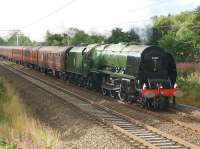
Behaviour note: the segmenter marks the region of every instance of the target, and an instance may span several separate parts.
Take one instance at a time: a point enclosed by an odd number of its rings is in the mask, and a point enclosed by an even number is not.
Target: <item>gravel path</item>
[[[87,115],[81,112],[73,106],[68,104],[60,99],[48,93],[34,85],[31,84],[27,81],[15,75],[9,71],[5,69],[0,66],[0,77],[5,78],[10,85],[21,98],[27,109],[29,113],[42,122],[42,124],[47,125],[62,134],[62,140],[67,144],[69,148],[100,149],[120,149],[141,148],[139,147],[133,146],[133,144],[128,142],[124,139],[116,135],[100,126]]]

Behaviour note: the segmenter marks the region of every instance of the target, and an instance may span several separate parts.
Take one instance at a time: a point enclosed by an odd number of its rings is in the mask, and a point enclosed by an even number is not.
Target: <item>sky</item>
[[[10,32],[2,30],[11,30],[20,29],[22,33],[28,36],[33,40],[40,41],[44,41],[46,31],[49,30],[54,33],[60,33],[65,32],[68,28],[73,27],[81,29],[89,33],[97,32],[98,33],[106,34],[110,32],[112,28],[116,27],[120,27],[126,30],[132,27],[144,27],[149,24],[151,24],[151,18],[156,15],[176,14],[182,11],[195,9],[198,6],[200,6],[200,0],[6,0],[2,0],[0,7],[0,36],[8,36]]]

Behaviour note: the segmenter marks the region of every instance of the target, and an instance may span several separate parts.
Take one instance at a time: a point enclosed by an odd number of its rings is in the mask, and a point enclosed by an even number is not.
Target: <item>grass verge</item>
[[[13,91],[10,88],[1,78],[0,81],[0,149],[16,149],[20,148],[25,149],[62,149],[67,147],[60,141],[60,137],[58,133],[49,128],[43,126],[36,120],[28,115],[25,109],[25,107],[22,103],[18,96],[14,95]]]

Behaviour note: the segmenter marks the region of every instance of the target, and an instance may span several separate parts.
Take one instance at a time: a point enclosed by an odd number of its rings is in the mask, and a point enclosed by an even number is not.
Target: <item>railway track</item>
[[[138,107],[138,105],[133,105],[127,104],[128,108],[130,105],[130,109],[134,110],[138,112],[142,112],[146,114],[149,114],[160,119],[160,120],[164,120],[165,121],[174,123],[177,127],[183,127],[183,128],[191,130],[195,132],[195,133],[198,132],[199,134],[200,130],[200,127],[199,127],[196,125],[189,124],[185,122],[172,118],[171,117],[173,116],[163,117],[163,113],[162,116],[160,113],[156,112],[154,112]],[[197,118],[192,116],[187,110],[182,110],[179,106],[179,109],[178,109],[173,106],[171,106],[173,107],[168,110],[173,114],[171,115],[179,115],[181,117],[193,117],[193,122],[195,122],[195,119],[199,121],[197,122],[200,123],[200,119]],[[90,91],[90,95],[91,94],[95,96],[102,96],[96,93],[97,92],[92,92]],[[110,97],[104,96],[103,98],[107,100],[114,100]],[[87,89],[85,89],[81,87],[81,90],[83,90],[87,92],[90,90]],[[61,85],[61,83],[54,81],[57,85]],[[80,89],[80,87],[76,86],[75,86],[71,84],[74,87]],[[61,79],[57,79],[55,80],[59,80]]]
[[[179,138],[170,135],[160,131],[157,129],[127,116],[97,104],[72,92],[70,92],[65,89],[61,87],[41,79],[39,79],[28,74],[24,72],[5,64],[1,64],[4,68],[8,69],[14,73],[18,75],[50,93],[55,95],[75,106],[86,113],[87,113],[96,119],[102,122],[132,139],[137,141],[141,143],[149,148],[157,149],[160,148],[177,148],[181,149],[185,148],[200,149],[200,147],[193,144],[187,142]]]
[[[182,121],[172,118],[171,118],[168,116],[163,116],[163,113],[161,116],[160,113],[154,112],[140,108],[135,105],[133,105],[134,107],[135,108],[131,107],[132,105],[129,107],[132,108],[136,111],[141,112],[152,115],[156,117],[161,120],[168,121],[166,122],[171,122],[180,127],[181,127],[192,130],[192,131],[200,133],[200,127],[195,126],[191,124],[186,123]],[[174,108],[170,108],[169,111],[170,113],[171,111],[171,117],[172,115],[176,115],[178,116],[187,118],[189,117],[195,121],[196,121],[200,122],[200,119],[197,118],[192,116],[189,112],[185,111],[178,111],[178,110]]]
[[[188,129],[191,129],[192,131],[200,133],[200,126],[198,125],[199,126],[194,126],[191,122],[194,121],[198,121],[198,123],[200,123],[200,119],[193,116],[187,112],[179,111],[176,109],[169,109],[174,112],[181,117],[191,118],[191,121],[190,124],[184,122],[179,120],[171,119],[171,121],[173,121],[176,125],[181,126]],[[195,120],[192,120],[193,119]]]

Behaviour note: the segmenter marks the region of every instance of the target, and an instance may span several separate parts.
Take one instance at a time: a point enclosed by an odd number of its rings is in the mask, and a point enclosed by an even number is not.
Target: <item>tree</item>
[[[65,46],[67,45],[74,46],[82,44],[86,44],[101,43],[105,40],[105,37],[97,34],[90,35],[81,30],[74,28],[70,28],[66,33],[60,34],[53,34],[48,31],[47,30],[46,37],[46,45],[53,46]]]
[[[89,35],[84,32],[85,31],[80,30],[79,29],[71,39],[70,41],[70,45],[74,45],[73,46],[83,43],[89,43],[90,39],[89,40]]]
[[[53,34],[49,32],[51,31],[47,31],[46,36],[46,45],[51,46],[64,46],[69,45],[69,42],[70,38],[68,34],[67,33],[59,34]]]
[[[100,43],[98,44],[104,43],[105,39],[105,37],[97,34],[94,34],[90,36],[90,43]]]
[[[100,44],[106,42],[106,43],[110,43],[129,42],[140,42],[140,40],[139,36],[136,32],[134,28],[133,28],[126,32],[123,32],[122,29],[118,28],[112,30],[112,35],[108,38],[107,39],[103,36],[96,33],[91,34],[93,35],[88,34],[82,30],[80,30],[76,28],[70,28],[66,33],[60,34],[53,34],[48,31],[47,30],[46,37],[46,45],[53,46],[62,46],[67,45],[74,46],[82,44],[91,44],[98,43]]]
[[[78,45],[83,43],[88,44],[100,43],[104,42],[105,38],[106,37],[96,34],[96,33],[92,35],[90,35],[81,30],[76,29],[74,33],[74,35],[72,38],[71,36],[70,45]]]
[[[152,27],[150,32],[152,32],[148,35],[150,35],[149,39],[149,43],[152,44],[156,45],[160,43],[159,42],[162,38],[163,37],[168,34],[169,31],[171,31],[173,23],[171,16],[171,15],[166,16],[168,17],[162,16],[158,17],[154,17],[153,25],[154,23],[153,27]]]
[[[199,7],[194,11],[186,11],[176,15],[161,16],[155,17],[153,22],[153,26],[151,29],[151,33],[149,37],[149,42],[152,44],[158,44],[162,47],[168,51],[172,52],[176,57],[178,61],[199,61],[200,59],[200,7]]]
[[[124,32],[123,33],[121,28],[115,28],[114,30],[113,28],[111,35],[107,40],[108,43],[115,43],[124,42],[125,35]]]
[[[136,33],[134,28],[130,29],[127,33],[127,41],[125,42],[134,42],[139,43],[140,42],[140,38],[138,34]]]
[[[61,34],[53,34],[48,31],[47,30],[46,37],[46,41],[47,45],[52,46],[59,46],[63,44],[63,41],[62,43],[63,38]]]
[[[29,37],[28,37],[24,35],[19,35],[18,38],[18,44],[21,46],[28,46],[32,45],[32,43]],[[8,38],[7,45],[13,46],[16,46],[17,44],[17,35],[16,34],[12,35],[9,39]]]
[[[140,40],[139,36],[135,31],[133,28],[127,32],[123,32],[121,28],[117,28],[113,29],[110,37],[108,37],[107,42],[108,43],[112,43],[127,42],[138,42],[136,43],[140,42]]]

